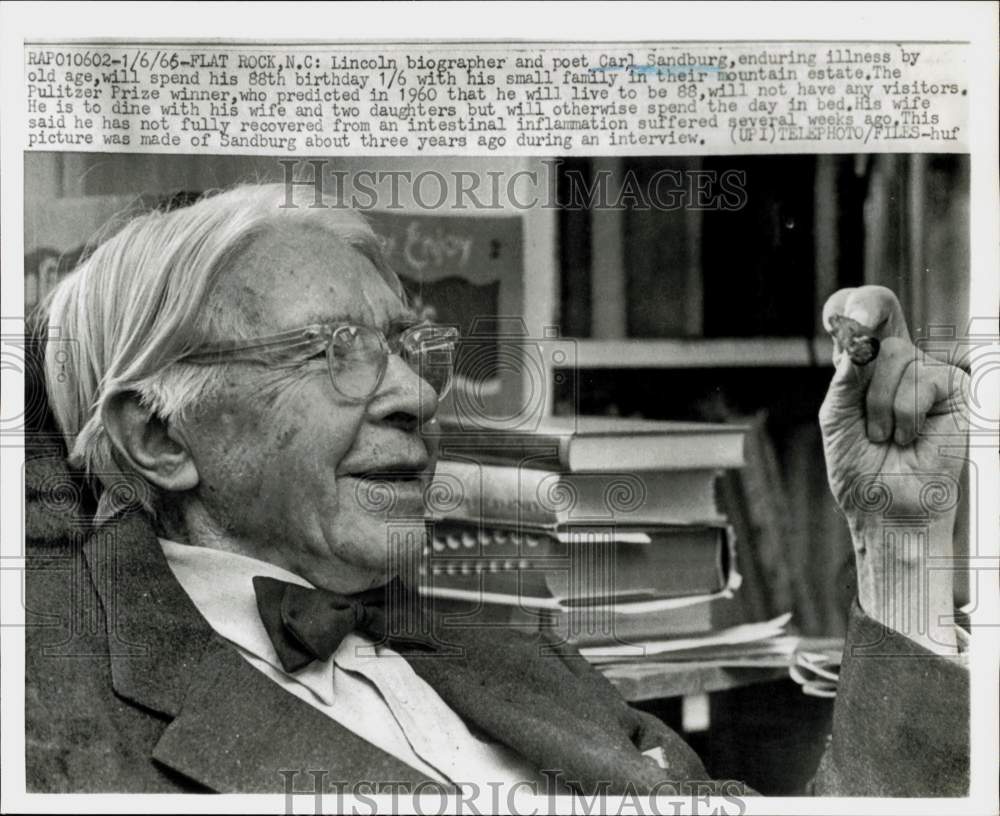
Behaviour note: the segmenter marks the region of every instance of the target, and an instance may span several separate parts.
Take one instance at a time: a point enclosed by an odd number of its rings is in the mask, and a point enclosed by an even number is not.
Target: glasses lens
[[[402,350],[404,358],[417,375],[431,386],[439,398],[444,397],[450,389],[452,383],[458,333],[454,328],[437,326],[424,326],[414,328],[408,332],[402,345]]]
[[[339,393],[351,400],[364,400],[370,397],[378,387],[385,369],[387,350],[379,333],[370,327],[349,325],[339,328],[332,337],[327,356],[333,385]]]

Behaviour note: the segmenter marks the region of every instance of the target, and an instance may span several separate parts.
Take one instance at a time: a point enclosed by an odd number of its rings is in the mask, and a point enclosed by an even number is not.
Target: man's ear
[[[198,470],[186,443],[170,425],[141,403],[138,394],[133,391],[124,391],[116,394],[105,404],[102,415],[103,424],[114,446],[139,474],[156,487],[169,491],[184,491],[194,489],[199,483]]]

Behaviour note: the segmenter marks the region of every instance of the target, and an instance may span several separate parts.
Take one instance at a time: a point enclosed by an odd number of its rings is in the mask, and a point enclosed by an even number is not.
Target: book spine
[[[519,466],[537,470],[562,471],[567,468],[569,461],[569,437],[560,435],[525,434],[514,434],[498,431],[465,431],[454,429],[447,431],[438,432],[437,441],[441,458],[509,466]]]
[[[471,460],[495,466],[520,467],[557,472],[564,469],[560,458],[560,454],[553,445],[541,449],[531,445],[509,445],[466,449],[449,445],[444,447],[442,455],[457,460]]]
[[[550,529],[557,525],[618,524],[625,527],[674,525],[711,524],[723,521],[714,496],[715,471],[709,470],[649,474],[609,473],[563,474],[551,471],[441,459],[438,464],[435,484],[427,494],[429,515],[433,518],[450,518],[501,525],[530,526]]]
[[[438,463],[432,485],[428,492],[428,512],[433,517],[465,520],[477,523],[488,523],[537,528],[554,528],[561,520],[554,506],[543,501],[544,482],[548,479],[558,481],[552,472],[512,467],[495,466],[443,460]],[[445,496],[446,500],[436,501],[434,496]]]

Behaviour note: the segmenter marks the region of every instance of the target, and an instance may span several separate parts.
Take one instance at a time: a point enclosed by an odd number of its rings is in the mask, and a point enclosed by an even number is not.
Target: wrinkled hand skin
[[[909,591],[899,583],[905,579],[920,585],[922,597],[912,600],[944,613],[951,611],[951,576],[941,569],[933,571],[933,586],[929,589],[926,557],[950,557],[960,477],[964,461],[962,448],[968,426],[963,395],[967,387],[967,376],[963,370],[926,357],[912,343],[900,305],[892,290],[875,286],[840,290],[829,298],[823,310],[823,327],[833,335],[835,372],[819,413],[829,485],[851,528],[858,569],[859,600],[864,611],[888,624],[881,612]],[[921,554],[899,546],[900,536],[886,535],[887,521],[907,516],[917,518],[929,532],[927,550]],[[867,333],[878,341],[878,354],[861,366],[852,361],[852,342]]]
[[[936,473],[957,476],[963,464],[960,458],[940,452],[942,444],[955,445],[967,427],[962,394],[968,377],[963,370],[927,358],[913,345],[896,295],[884,287],[870,286],[837,291],[828,301],[824,311],[824,324],[830,331],[841,313],[854,323],[870,328],[880,345],[879,355],[867,366],[856,365],[835,334],[834,363],[836,370],[819,414],[831,489],[849,520],[872,503],[856,501],[851,494],[858,477],[886,474],[902,485],[916,488]],[[897,490],[893,484],[893,515],[920,515],[923,509],[916,489]]]

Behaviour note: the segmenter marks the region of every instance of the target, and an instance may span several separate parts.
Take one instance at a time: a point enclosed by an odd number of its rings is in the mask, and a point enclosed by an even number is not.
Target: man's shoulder
[[[129,791],[177,791],[177,783],[150,761],[152,750],[167,722],[156,713],[131,704],[115,694],[111,666],[112,655],[130,654],[141,661],[135,644],[124,643],[109,620],[125,619],[131,614],[127,604],[118,604],[110,618],[105,603],[116,603],[116,590],[110,574],[103,600],[95,583],[103,577],[92,573],[83,549],[94,533],[80,526],[48,539],[28,538],[25,553],[25,753],[27,790],[40,792]]]

